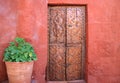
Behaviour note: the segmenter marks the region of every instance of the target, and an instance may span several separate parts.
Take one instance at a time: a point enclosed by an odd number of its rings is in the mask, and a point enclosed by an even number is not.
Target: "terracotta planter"
[[[33,63],[35,62],[31,61],[33,62],[5,62],[7,70],[8,77],[9,81],[9,83],[31,83],[31,78],[33,67]]]

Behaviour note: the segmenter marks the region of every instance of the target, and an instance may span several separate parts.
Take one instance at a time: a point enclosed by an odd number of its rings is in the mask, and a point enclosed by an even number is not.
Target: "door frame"
[[[87,44],[88,38],[87,39],[88,35],[87,37],[88,32],[87,34],[88,30],[88,23],[87,25],[88,21],[87,17],[88,19],[87,12],[87,6],[88,8],[87,4],[73,4],[75,3],[71,4],[66,4],[62,3],[64,4],[59,3],[61,4],[57,3],[48,3],[47,8],[47,10],[49,6],[85,6],[85,25],[83,26],[85,26],[84,30],[85,28],[84,34],[85,32],[84,36],[84,40],[83,38],[84,42],[83,40],[82,42],[84,46],[84,48],[82,50],[82,55],[85,55],[83,56],[82,57],[82,63],[83,61],[82,65],[82,69],[83,77],[82,76],[83,80],[80,80],[80,83],[87,83],[87,77],[88,79],[87,72],[88,72],[87,67],[88,69],[87,64],[88,60],[87,59],[87,55],[88,49],[86,47],[89,45]],[[49,58],[48,54],[49,56],[49,44],[48,45],[48,53],[47,58],[48,56],[47,61],[48,63]],[[49,28],[48,30],[48,40],[49,38]],[[48,73],[48,72],[46,72],[46,77]],[[47,76],[46,79],[47,81]],[[47,42],[49,43],[49,41]],[[47,69],[45,70],[47,71]],[[48,15],[48,12],[47,13]],[[47,20],[48,22],[48,19]],[[84,51],[83,52],[83,50],[84,50]],[[48,80],[48,82],[49,82],[49,81]],[[74,81],[73,80],[73,82],[74,82]]]

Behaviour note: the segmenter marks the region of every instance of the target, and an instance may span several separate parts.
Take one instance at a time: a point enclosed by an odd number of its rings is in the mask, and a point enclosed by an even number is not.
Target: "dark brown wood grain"
[[[49,16],[48,14],[49,22],[49,27],[48,25],[49,29],[49,59],[48,74],[48,80],[65,80],[65,8],[63,7],[50,7],[49,10]]]
[[[65,41],[65,8],[63,7],[51,7],[49,11],[50,11],[50,20],[49,29],[50,35],[49,33],[50,39],[50,43],[64,43]]]
[[[77,80],[81,79],[81,66],[82,68],[81,61],[81,46],[71,46],[73,47],[68,47],[67,50],[66,63],[67,67],[66,65],[67,79],[68,80]]]
[[[50,45],[50,50],[49,48],[50,52],[50,58],[49,65],[50,63],[49,70],[50,70],[49,73],[49,80],[60,80],[58,81],[63,80],[65,80],[65,47],[62,45]]]
[[[49,47],[48,51],[49,51],[48,55],[48,59],[47,76],[47,80],[54,81],[59,81],[68,80],[66,81],[73,80],[79,80],[83,78],[83,72],[84,66],[83,61],[84,63],[85,47],[84,35],[85,33],[85,7],[83,6],[49,6],[48,17],[48,26],[49,32],[48,36],[49,40]]]

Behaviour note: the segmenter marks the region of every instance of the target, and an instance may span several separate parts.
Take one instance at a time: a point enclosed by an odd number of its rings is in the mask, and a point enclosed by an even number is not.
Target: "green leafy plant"
[[[4,61],[13,62],[29,62],[37,59],[36,56],[36,55],[32,46],[22,38],[17,37],[16,39],[15,37],[15,41],[11,42],[10,42],[9,46],[5,49],[4,58],[3,59]]]

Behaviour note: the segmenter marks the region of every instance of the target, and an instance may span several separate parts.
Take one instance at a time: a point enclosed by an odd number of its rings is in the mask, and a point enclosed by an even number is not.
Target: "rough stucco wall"
[[[87,20],[88,18],[87,27],[87,43],[86,41],[87,47],[86,49],[87,53],[87,62],[86,60],[87,66],[87,83],[120,83],[120,46],[120,20],[119,22],[120,16],[120,0],[94,0],[96,1],[88,0],[72,0],[74,1],[68,0],[49,0],[49,4],[79,4],[84,5],[82,4],[87,4]]]
[[[91,0],[62,0],[49,0],[49,3],[52,4],[60,3],[61,4],[87,4],[87,13],[88,17],[87,30],[87,59],[87,79],[88,83],[120,83],[120,63],[119,65],[120,57],[120,30],[119,25],[120,27],[120,20],[119,22],[120,16],[120,9],[119,11],[120,5],[119,6],[120,0],[95,0],[94,2]],[[3,80],[7,78],[6,76],[4,64],[2,61],[2,57],[4,50],[4,49],[8,44],[9,41],[13,40],[16,35],[16,34],[21,37],[23,37],[28,41],[33,44],[33,45],[38,56],[38,61],[35,62],[34,69],[33,78],[37,80],[37,83],[45,83],[44,76],[45,78],[45,68],[47,60],[47,9],[47,2],[44,0],[35,0],[37,1],[31,0],[0,0],[0,80]]]
[[[119,22],[120,16],[120,1],[118,0],[107,0],[99,1],[101,0],[96,0],[96,1],[88,3],[88,39],[89,37],[88,46],[88,63],[89,61],[88,68],[88,83],[120,83],[120,47],[120,20]]]
[[[18,5],[18,22],[17,35],[24,38],[31,43],[34,47],[35,51],[37,54],[38,59],[35,63],[34,67],[33,78],[34,79],[36,80],[36,83],[45,83],[45,70],[47,62],[47,4],[46,0],[35,0],[37,1],[31,0],[19,0]]]
[[[7,78],[6,73],[5,66],[3,60],[2,61],[3,57],[4,50],[7,46],[9,41],[13,40],[16,35],[16,28],[17,24],[16,26],[17,19],[16,14],[16,1],[14,0],[0,0],[0,81],[6,79]]]
[[[6,48],[7,46],[9,41],[13,40],[16,36],[22,37],[24,38],[34,46],[35,51],[37,54],[38,59],[35,63],[34,65],[34,69],[32,78],[36,80],[36,83],[45,83],[45,70],[47,62],[47,4],[46,0],[11,0],[0,0],[0,81],[7,79],[5,67],[3,62],[2,61],[3,54],[5,46]]]

